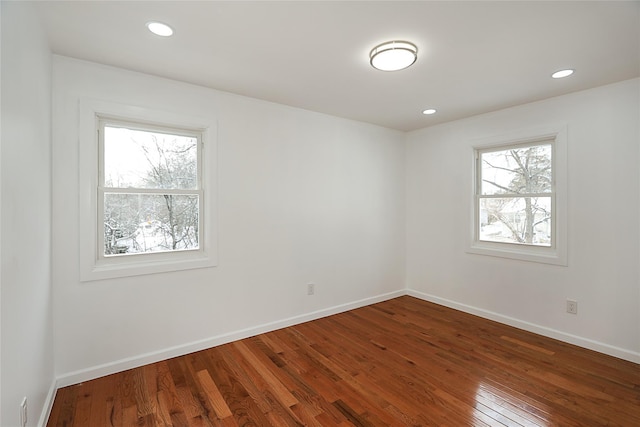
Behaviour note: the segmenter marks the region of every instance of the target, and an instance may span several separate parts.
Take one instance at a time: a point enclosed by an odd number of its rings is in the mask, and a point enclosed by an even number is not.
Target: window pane
[[[551,220],[551,197],[514,197],[512,198],[481,198],[479,214],[479,240],[495,242],[501,242],[542,246],[551,246],[552,225]]]
[[[106,187],[125,188],[174,189],[197,189],[197,138],[189,136],[174,135],[165,133],[135,130],[117,126],[104,126],[104,178]]]
[[[544,144],[519,148],[513,148],[500,151],[484,152],[480,154],[481,172],[481,195],[515,194],[548,193],[552,191],[552,165],[551,158],[552,152],[550,144]]]
[[[104,256],[180,250],[198,249],[199,207],[199,195],[164,195],[105,193],[104,198]]]

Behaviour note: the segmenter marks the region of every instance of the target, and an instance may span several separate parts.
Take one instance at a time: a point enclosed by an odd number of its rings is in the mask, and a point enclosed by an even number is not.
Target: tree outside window
[[[144,126],[107,120],[101,122],[102,150],[101,196],[102,202],[101,216],[104,227],[103,244],[105,257],[149,253],[199,249],[201,193],[199,171],[199,136],[193,132]]]
[[[554,206],[553,163],[552,159],[553,145],[549,140],[531,144],[478,150],[477,155],[478,166],[477,170],[478,176],[477,212],[478,230],[477,237],[479,241],[497,242],[548,247],[554,245]]]

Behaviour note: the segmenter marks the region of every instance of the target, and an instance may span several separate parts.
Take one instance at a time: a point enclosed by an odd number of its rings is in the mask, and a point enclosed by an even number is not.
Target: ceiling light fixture
[[[152,21],[146,24],[147,28],[153,33],[159,36],[166,37],[173,35],[173,29],[168,25],[160,22]]]
[[[556,72],[551,75],[552,78],[556,79],[563,78],[569,76],[574,73],[574,70],[572,69],[564,69],[566,70],[561,70]]]
[[[436,113],[437,111],[436,109],[430,108],[431,109],[426,109],[421,112],[425,115],[431,115]]]
[[[370,64],[375,68],[382,71],[396,71],[404,69],[412,65],[417,60],[417,47],[412,43],[405,41],[391,41],[375,46],[370,52]]]

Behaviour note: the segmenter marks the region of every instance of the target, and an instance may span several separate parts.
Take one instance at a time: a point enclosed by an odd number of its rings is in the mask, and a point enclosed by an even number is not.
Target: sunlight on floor
[[[535,401],[535,406],[522,399],[530,400],[516,391],[503,388],[497,388],[487,382],[481,382],[477,387],[475,401],[476,417],[483,422],[493,426],[511,425],[538,427],[546,427],[550,425],[547,419],[548,413],[541,403]]]

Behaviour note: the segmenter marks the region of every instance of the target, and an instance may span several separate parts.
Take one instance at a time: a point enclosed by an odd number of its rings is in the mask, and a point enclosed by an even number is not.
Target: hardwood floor
[[[47,426],[87,427],[124,426],[462,426],[640,426],[640,365],[590,351],[406,296],[326,318],[272,332],[61,389],[57,394]]]

